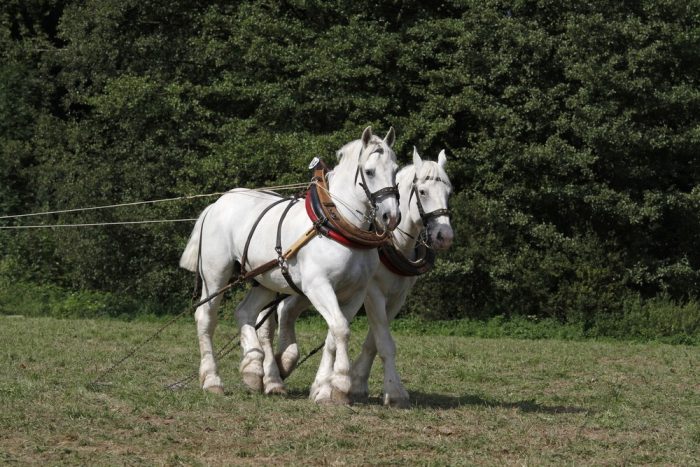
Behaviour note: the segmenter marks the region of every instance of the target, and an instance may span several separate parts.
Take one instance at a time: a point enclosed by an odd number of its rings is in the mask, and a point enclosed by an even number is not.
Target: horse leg
[[[245,385],[253,392],[261,392],[264,388],[263,380],[264,372],[263,368],[264,352],[258,338],[255,328],[255,320],[261,309],[275,297],[275,293],[261,286],[252,287],[241,303],[236,308],[235,315],[239,327],[240,341],[243,354],[239,368]]]
[[[350,402],[348,395],[351,386],[350,373],[350,364],[348,354],[348,347],[350,330],[347,316],[353,316],[361,304],[364,291],[355,295],[349,304],[345,305],[342,310],[337,301],[335,292],[329,283],[325,281],[314,281],[304,292],[314,306],[324,318],[329,328],[329,334],[327,338],[321,365],[312,389],[319,389],[311,394],[316,403],[346,404]],[[325,373],[328,369],[322,367],[332,361],[333,369],[329,379]]]
[[[201,387],[205,390],[217,394],[224,394],[223,385],[219,376],[213,348],[213,338],[218,319],[217,310],[222,299],[222,294],[218,296],[198,307],[195,313],[195,317],[200,353],[200,361],[199,374]],[[228,279],[227,274],[223,274],[216,278],[210,278],[204,281],[205,286],[202,289],[202,300],[206,298],[214,291],[219,290],[224,287]],[[214,287],[206,286],[210,284]]]
[[[302,296],[290,296],[279,305],[277,311],[279,323],[279,339],[275,358],[282,378],[286,379],[295,368],[299,359],[299,351],[295,331],[295,323],[302,311],[309,307],[309,300]]]
[[[322,355],[314,382],[311,387],[309,396],[313,400],[319,403],[332,403],[332,380],[336,349],[335,341],[330,331],[328,331],[322,351]]]
[[[276,317],[275,310],[269,308],[262,311],[258,316],[258,323],[269,313],[268,317],[260,326],[257,331],[258,338],[264,353],[263,368],[264,372],[263,381],[265,394],[286,394],[286,390],[277,365],[274,354],[273,345],[276,323]]]
[[[369,329],[365,338],[360,354],[353,362],[351,370],[351,378],[352,382],[350,394],[354,401],[368,398],[369,394],[369,389],[368,382],[373,362],[377,352],[373,334],[371,329]]]
[[[395,364],[396,347],[390,332],[389,324],[397,315],[405,301],[406,294],[396,297],[390,304],[384,295],[373,290],[371,284],[365,302],[365,309],[370,326],[360,354],[353,364],[351,372],[352,382],[351,393],[353,397],[367,397],[369,391],[368,386],[368,381],[372,365],[378,351],[383,361],[384,371],[384,405],[405,408],[409,406],[409,395],[403,386]]]

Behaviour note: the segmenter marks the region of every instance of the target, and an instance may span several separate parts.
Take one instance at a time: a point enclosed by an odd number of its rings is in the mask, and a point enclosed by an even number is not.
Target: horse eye
[[[368,177],[373,177],[375,173],[376,172],[372,169],[367,169],[366,168],[365,173]]]
[[[425,196],[426,193],[424,189],[420,189],[419,192],[419,193],[421,196]]]

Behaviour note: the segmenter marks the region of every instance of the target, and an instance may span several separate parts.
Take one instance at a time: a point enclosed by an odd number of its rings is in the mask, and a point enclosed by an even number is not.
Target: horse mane
[[[361,152],[362,143],[361,139],[358,139],[345,144],[335,153],[338,161],[338,166],[349,164],[355,166],[359,163],[358,159]],[[383,145],[383,141],[378,135],[372,135],[369,144],[374,144]]]
[[[420,173],[416,174],[415,168],[413,164],[405,166],[397,174],[396,178],[398,186],[406,186],[412,184],[415,175],[418,180],[429,178],[438,178],[447,185],[450,191],[452,191],[452,185],[446,172],[437,162],[426,160],[424,159],[420,169]]]

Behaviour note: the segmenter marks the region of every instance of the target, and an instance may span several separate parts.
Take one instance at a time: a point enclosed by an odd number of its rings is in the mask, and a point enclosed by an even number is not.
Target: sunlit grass
[[[347,407],[318,407],[306,398],[319,358],[314,356],[288,379],[289,396],[271,398],[244,391],[237,370],[238,351],[220,362],[227,393],[223,398],[201,392],[194,384],[176,392],[163,387],[193,372],[198,361],[194,325],[185,317],[110,374],[96,389],[89,384],[99,372],[161,326],[162,322],[0,317],[0,461],[5,463],[114,465],[119,464],[308,464],[343,463],[356,465],[397,463],[462,464],[658,464],[691,465],[697,462],[697,447],[700,440],[700,351],[698,347],[623,342],[501,339],[426,335],[404,331],[396,333],[399,369],[413,401],[409,411],[381,407],[381,363],[373,369],[370,400]],[[300,324],[302,354],[315,346],[325,335],[324,327],[312,320]],[[366,328],[362,320],[353,325],[352,353],[356,354]],[[234,335],[233,324],[224,319],[216,335],[221,344]]]

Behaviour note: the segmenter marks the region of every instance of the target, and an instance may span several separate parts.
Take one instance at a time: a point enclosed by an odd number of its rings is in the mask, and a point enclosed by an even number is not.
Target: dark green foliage
[[[100,205],[219,191],[236,186],[257,186],[304,181],[308,159],[319,154],[332,161],[332,152],[371,123],[381,132],[393,124],[398,130],[397,154],[408,163],[413,145],[429,158],[445,147],[455,191],[452,207],[457,243],[419,283],[408,303],[409,312],[435,318],[528,315],[580,323],[603,334],[601,317],[623,320],[646,311],[644,301],[662,294],[680,310],[700,294],[700,130],[700,4],[694,1],[556,2],[545,0],[418,2],[223,2],[131,0],[11,0],[0,8],[0,214]],[[176,265],[191,227],[188,223],[149,227],[101,227],[33,232],[0,232],[3,275],[24,281],[115,294],[177,310],[189,293],[191,278]],[[40,219],[48,224],[195,217],[208,200],[100,211]]]

